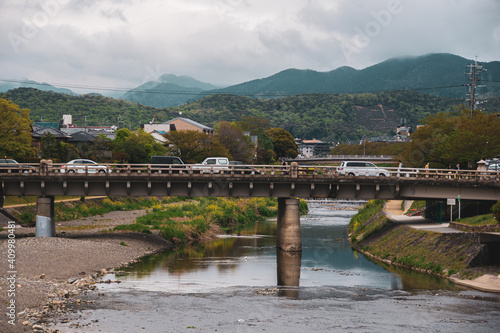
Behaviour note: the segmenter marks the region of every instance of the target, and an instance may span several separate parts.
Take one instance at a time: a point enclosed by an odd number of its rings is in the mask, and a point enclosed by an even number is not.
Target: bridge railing
[[[223,168],[215,166],[200,168],[200,165],[191,164],[179,165],[123,164],[105,164],[70,167],[64,163],[40,163],[16,168],[0,168],[0,178],[20,175],[31,175],[35,174],[46,175],[58,175],[68,177],[80,174],[88,175],[95,174],[96,177],[115,174],[158,175],[165,174],[176,176],[185,176],[189,174],[215,174],[254,177],[279,176],[290,178],[326,178],[334,177],[359,178],[368,177],[363,175],[355,176],[340,176],[337,171],[337,167],[332,166],[300,165],[231,165]],[[420,179],[459,181],[487,181],[500,182],[500,171],[489,171],[442,169],[408,168],[385,167],[391,179]]]

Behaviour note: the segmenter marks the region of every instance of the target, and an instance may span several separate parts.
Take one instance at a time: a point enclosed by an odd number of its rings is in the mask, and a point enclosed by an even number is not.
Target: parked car
[[[390,172],[388,170],[378,167],[374,164],[370,162],[362,161],[343,161],[339,167],[338,166],[337,171],[340,175],[357,176],[390,176]]]
[[[186,167],[183,161],[179,157],[173,156],[151,156],[151,169],[152,173],[167,172],[160,169],[172,169],[172,173],[181,173],[185,172],[181,169],[185,169]]]
[[[85,173],[86,171],[89,173],[107,173],[107,167],[103,165],[99,165],[97,162],[87,159],[76,159],[68,162],[62,165],[60,172],[63,173]]]
[[[247,174],[251,174],[252,172],[252,166],[246,165],[243,162],[239,161],[229,161],[230,170],[231,169],[235,171],[235,173]],[[254,170],[255,174],[259,174],[261,173],[257,170]]]
[[[17,162],[17,161],[13,159],[9,159],[3,158],[5,159],[0,159],[0,173],[21,173],[19,172],[26,173],[31,173],[36,171],[34,167],[29,165],[23,165]]]
[[[492,164],[489,164],[488,167],[488,171],[500,171],[500,163],[496,163]]]
[[[229,162],[228,158],[224,157],[210,157],[208,158],[207,158],[201,163],[193,165],[193,170],[199,170],[204,173],[210,173],[212,169],[214,173],[220,173],[222,169],[223,171],[229,170]]]

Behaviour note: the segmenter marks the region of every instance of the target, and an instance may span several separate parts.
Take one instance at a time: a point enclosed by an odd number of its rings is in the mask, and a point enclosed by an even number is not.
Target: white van
[[[378,167],[374,164],[370,162],[362,161],[343,161],[339,167],[338,166],[337,171],[340,175],[357,176],[390,176],[390,172],[388,170]]]
[[[200,170],[204,173],[209,173],[212,171],[215,173],[220,173],[221,170],[226,171],[230,170],[229,169],[229,162],[228,158],[224,157],[208,157],[201,163],[193,165],[193,170]]]

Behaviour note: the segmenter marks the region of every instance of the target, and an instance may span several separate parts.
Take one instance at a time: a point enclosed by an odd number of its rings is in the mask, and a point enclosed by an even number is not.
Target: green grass
[[[198,240],[211,229],[216,227],[228,232],[234,232],[246,225],[277,215],[277,200],[273,198],[232,199],[228,198],[199,198],[195,200],[187,200],[183,202],[169,203],[160,203],[150,208],[147,214],[137,218],[136,223],[127,225],[116,226],[113,230],[127,230],[143,232],[151,232],[156,229],[162,237],[179,246]],[[307,210],[307,203],[302,204],[302,210]]]
[[[472,217],[464,218],[457,220],[457,222],[468,225],[473,226],[495,225],[497,225],[500,223],[494,218],[493,214],[486,214],[484,215],[480,215]]]
[[[415,202],[414,200],[410,208],[411,209],[418,209],[426,207],[426,203],[425,199],[424,201],[419,200],[415,200]]]
[[[350,222],[348,226],[348,232],[353,242],[357,242],[362,239],[366,238],[380,230],[389,223],[388,219],[382,213],[378,218],[374,220],[372,219],[382,211],[385,201],[381,200],[370,200],[359,210],[357,214],[352,217]]]

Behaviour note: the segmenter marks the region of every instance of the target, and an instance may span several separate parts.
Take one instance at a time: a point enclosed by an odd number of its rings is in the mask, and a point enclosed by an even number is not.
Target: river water
[[[124,270],[126,274],[118,276],[110,274],[109,279],[118,278],[123,283],[99,286],[101,293],[92,310],[85,310],[72,320],[73,325],[61,324],[55,326],[64,332],[181,332],[189,331],[248,332],[266,331],[275,332],[332,331],[367,332],[379,331],[384,332],[497,332],[500,322],[500,297],[455,286],[448,280],[382,266],[371,261],[350,248],[347,238],[347,224],[355,211],[339,210],[337,206],[309,203],[309,215],[301,217],[302,254],[290,254],[276,251],[276,221],[267,221],[240,231],[237,235],[225,236],[202,246],[151,256]]]

